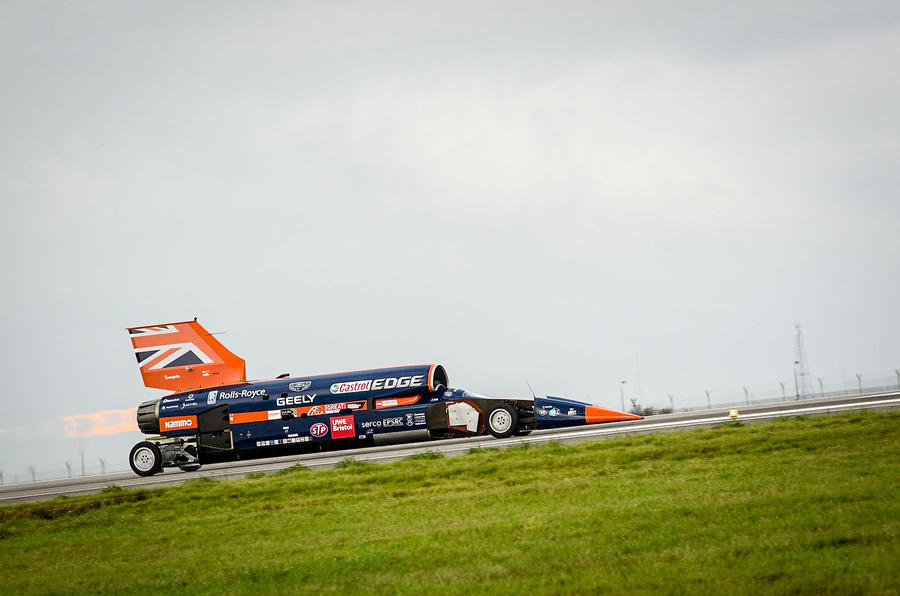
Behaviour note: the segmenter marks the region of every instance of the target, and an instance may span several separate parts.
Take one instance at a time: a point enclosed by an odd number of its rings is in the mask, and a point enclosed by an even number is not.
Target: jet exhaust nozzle
[[[159,398],[141,403],[137,410],[136,418],[139,429],[145,434],[158,434],[159,430]]]

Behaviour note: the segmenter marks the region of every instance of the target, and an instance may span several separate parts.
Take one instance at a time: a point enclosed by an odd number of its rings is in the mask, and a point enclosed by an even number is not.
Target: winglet
[[[145,386],[176,392],[244,382],[246,378],[245,361],[231,352],[194,320],[185,322],[127,328]]]

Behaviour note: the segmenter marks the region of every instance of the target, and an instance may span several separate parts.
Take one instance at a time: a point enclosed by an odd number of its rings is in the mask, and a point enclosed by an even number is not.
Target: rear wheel
[[[160,450],[158,446],[151,442],[145,441],[135,445],[132,449],[129,458],[129,462],[133,471],[140,476],[151,476],[160,471],[162,467],[162,458]]]
[[[497,405],[488,413],[487,420],[487,428],[491,435],[497,438],[505,438],[510,436],[517,430],[517,414],[514,408],[507,404],[502,403]]]

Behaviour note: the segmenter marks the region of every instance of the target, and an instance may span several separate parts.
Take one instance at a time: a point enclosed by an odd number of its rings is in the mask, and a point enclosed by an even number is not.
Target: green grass
[[[141,491],[111,488],[99,495],[0,508],[0,594],[31,593],[287,593],[598,593],[897,593],[900,589],[899,414],[858,413],[684,432],[637,436],[571,445],[472,450],[462,457],[444,458],[431,452],[382,466],[348,459],[332,470],[313,471],[297,466],[273,475],[226,482],[199,479],[178,487]]]

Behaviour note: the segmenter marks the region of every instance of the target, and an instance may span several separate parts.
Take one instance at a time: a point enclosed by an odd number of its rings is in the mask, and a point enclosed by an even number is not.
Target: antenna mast
[[[810,394],[808,383],[809,377],[809,373],[807,369],[805,353],[802,337],[802,332],[800,324],[796,324],[794,333],[796,338],[796,352],[794,364],[798,382],[798,392],[801,397]]]

